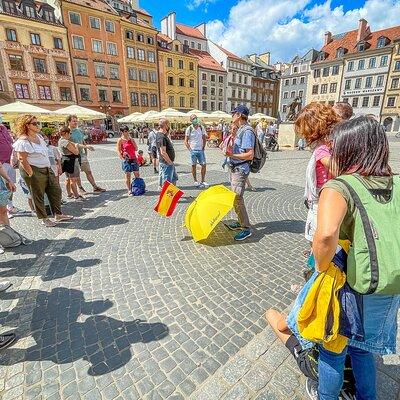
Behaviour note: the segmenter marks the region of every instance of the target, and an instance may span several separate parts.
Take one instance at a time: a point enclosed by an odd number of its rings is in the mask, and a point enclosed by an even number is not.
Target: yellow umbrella
[[[196,242],[207,238],[213,230],[226,214],[232,209],[236,195],[236,194],[221,184],[209,188],[198,195],[191,205],[187,209],[185,217],[185,226],[191,233]]]

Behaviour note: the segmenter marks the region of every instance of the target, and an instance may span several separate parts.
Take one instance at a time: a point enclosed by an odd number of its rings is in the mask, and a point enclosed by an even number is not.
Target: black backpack
[[[265,149],[263,147],[261,142],[258,138],[253,129],[252,131],[255,137],[254,152],[254,156],[250,163],[250,171],[253,173],[257,173],[261,170],[265,163],[267,158],[267,153]]]

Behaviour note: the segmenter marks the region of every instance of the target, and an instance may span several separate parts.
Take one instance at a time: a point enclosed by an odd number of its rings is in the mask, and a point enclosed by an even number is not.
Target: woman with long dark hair
[[[328,181],[321,190],[318,206],[317,227],[313,242],[313,249],[317,269],[322,272],[328,268],[336,249],[339,238],[347,240],[354,244],[356,219],[359,212],[353,192],[361,192],[368,200],[364,208],[376,207],[375,203],[386,204],[389,208],[382,207],[382,216],[400,204],[400,179],[393,174],[388,162],[389,158],[389,145],[384,129],[376,120],[366,117],[359,117],[339,124],[333,128],[334,142],[330,169],[336,178],[342,176],[343,180],[335,179]],[[400,295],[373,294],[362,294],[362,325],[364,332],[364,340],[349,339],[348,344],[341,354],[333,353],[320,346],[319,365],[319,380],[318,391],[320,400],[337,400],[343,381],[344,365],[346,354],[350,355],[356,383],[357,399],[368,400],[376,400],[376,373],[373,354],[396,353],[397,317],[400,301]],[[355,255],[352,261],[353,272],[360,276],[366,261],[361,261],[359,256]],[[390,239],[397,252],[400,242],[400,230],[391,230]],[[381,266],[395,274],[398,267],[394,264],[386,265],[384,260],[380,260]],[[383,227],[375,233],[383,241],[388,240]],[[350,283],[348,271],[346,280]],[[392,293],[400,293],[395,289]]]

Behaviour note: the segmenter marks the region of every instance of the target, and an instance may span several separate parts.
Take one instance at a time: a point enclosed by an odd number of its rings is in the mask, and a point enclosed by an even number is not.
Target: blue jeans
[[[346,354],[349,353],[356,384],[356,396],[357,400],[376,400],[376,374],[374,358],[372,353],[350,346],[346,347],[342,353],[338,354],[329,351],[320,346],[319,351],[318,371],[319,379],[318,394],[319,392],[319,400],[337,400],[343,383],[343,376]]]
[[[159,186],[162,187],[166,181],[167,181],[175,185],[178,179],[177,173],[174,165],[170,165],[163,163],[159,163]]]

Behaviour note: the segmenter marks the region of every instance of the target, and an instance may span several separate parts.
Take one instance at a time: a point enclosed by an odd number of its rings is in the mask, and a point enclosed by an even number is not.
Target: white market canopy
[[[205,119],[209,117],[210,115],[210,114],[203,111],[197,110],[198,109],[193,109],[186,113],[189,117],[189,119],[191,115],[195,115],[199,118],[201,119]]]
[[[148,120],[152,122],[158,121],[161,118],[166,118],[171,122],[189,122],[189,116],[185,113],[184,113],[172,108],[168,108],[163,110],[155,115],[151,116]]]
[[[94,120],[105,119],[107,118],[106,114],[77,105],[71,105],[64,108],[59,109],[55,111],[54,112],[55,115],[64,117],[64,118],[68,116],[69,115],[75,115],[81,120]]]
[[[218,121],[222,120],[226,122],[228,122],[232,121],[232,115],[222,111],[215,111],[210,114],[209,119],[213,121]]]
[[[138,123],[140,122],[145,123],[150,122],[154,122],[152,118],[154,118],[153,117],[157,119],[158,112],[153,110],[150,110],[135,118],[133,122]]]
[[[132,123],[136,122],[136,120],[139,116],[143,115],[143,114],[139,112],[135,112],[131,114],[130,114],[127,116],[121,118],[116,121],[119,123]]]
[[[276,118],[272,117],[262,113],[258,113],[251,115],[249,118],[250,121],[257,121],[263,119],[267,121],[276,121]]]
[[[38,117],[38,119],[42,119],[46,120],[51,119],[51,116],[55,114],[51,111],[31,104],[19,101],[11,103],[1,106],[0,107],[0,115],[2,115],[4,121],[7,122],[13,121],[21,115],[28,114]]]

